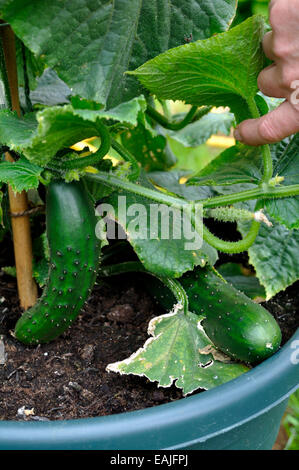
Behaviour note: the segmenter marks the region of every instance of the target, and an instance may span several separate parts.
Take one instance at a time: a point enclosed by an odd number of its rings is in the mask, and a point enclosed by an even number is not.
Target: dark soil
[[[182,393],[173,386],[169,389],[157,388],[156,384],[135,376],[122,376],[104,371],[109,363],[125,359],[142,346],[148,337],[147,328],[149,320],[155,316],[165,313],[148,295],[140,277],[129,275],[114,278],[105,284],[97,284],[79,317],[71,328],[57,340],[49,344],[36,347],[27,347],[15,340],[10,334],[22,312],[19,306],[15,279],[0,272],[0,420],[35,420],[39,421],[69,419],[107,415],[150,407],[182,398]],[[298,317],[296,309],[299,304],[299,282],[298,282],[263,305],[274,315],[282,330],[283,344],[292,336],[298,326]],[[9,241],[1,244],[0,259],[0,266],[11,266],[14,262],[11,256],[13,251]],[[231,261],[239,262],[248,267],[248,259],[243,255],[222,255],[220,263]],[[1,365],[1,347],[4,343],[6,359]],[[229,224],[224,224],[230,238],[234,231]],[[212,228],[215,233],[218,227],[214,225]]]
[[[96,285],[84,310],[70,330],[57,340],[49,344],[36,347],[26,347],[11,337],[8,331],[12,329],[20,314],[15,282],[10,278],[3,276],[0,280],[0,297],[4,297],[0,309],[0,334],[6,332],[3,340],[7,357],[5,365],[0,365],[0,419],[24,419],[16,413],[24,406],[26,410],[34,409],[34,415],[29,415],[26,419],[44,420],[80,418],[105,415],[149,407],[181,398],[181,392],[174,387],[170,389],[157,389],[156,385],[143,378],[128,376],[122,376],[104,371],[107,364],[126,358],[142,345],[147,337],[147,323],[152,317],[164,313],[148,296],[140,286],[134,286],[134,282],[126,276],[126,282],[122,277],[105,286]]]
[[[107,364],[126,358],[144,343],[147,336],[147,324],[152,317],[164,313],[148,295],[140,282],[132,276],[119,277],[105,285],[96,285],[84,310],[72,328],[57,340],[49,344],[31,348],[18,343],[9,333],[20,313],[15,280],[3,274],[0,278],[0,330],[7,355],[5,364],[0,366],[0,420],[56,420],[99,416],[146,408],[182,398],[181,392],[173,386],[169,389],[158,388],[146,379],[132,376],[122,376],[104,371]],[[265,305],[274,315],[280,324],[283,334],[283,343],[291,337],[296,328],[295,305],[298,305],[298,283],[278,295]]]

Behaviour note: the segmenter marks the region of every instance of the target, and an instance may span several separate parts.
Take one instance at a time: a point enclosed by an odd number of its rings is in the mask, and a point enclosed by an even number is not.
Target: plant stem
[[[267,183],[272,179],[273,175],[273,164],[269,145],[265,145],[260,149],[262,149],[262,153],[264,165],[264,171],[262,181]]]
[[[204,208],[215,208],[215,207],[231,205],[237,202],[258,199],[256,206],[256,209],[260,207],[261,199],[272,197],[284,197],[289,196],[293,189],[296,193],[296,187],[274,188],[273,192],[268,184],[273,175],[273,163],[269,145],[263,145],[261,149],[263,159],[264,169],[262,180],[259,188],[252,190],[242,192],[208,199],[202,201]],[[253,221],[250,229],[246,237],[244,237],[241,241],[235,242],[224,241],[212,234],[207,227],[203,226],[203,237],[205,241],[218,250],[228,253],[237,253],[245,251],[253,244],[259,232],[260,222]],[[254,98],[247,99],[247,101],[250,112],[253,119],[257,119],[261,117]]]
[[[262,181],[268,183],[271,179],[273,175],[273,165],[272,158],[269,145],[262,145],[261,148],[264,166],[264,171]],[[258,108],[254,99],[253,97],[252,99],[248,99],[248,105],[253,119],[257,119],[261,117]]]
[[[19,97],[16,58],[15,39],[14,34],[10,26],[5,26],[0,28],[0,34],[2,42],[5,66],[5,70],[7,77],[9,91],[8,92],[10,96],[12,110],[17,112],[18,115],[21,116],[21,111]]]
[[[150,199],[160,204],[165,204],[179,210],[186,208],[191,209],[190,202],[132,183],[121,179],[108,173],[99,171],[97,174],[86,174],[86,178],[94,182],[98,182],[103,184],[133,193]],[[287,197],[289,195],[299,194],[299,185],[295,185],[287,187],[277,188],[270,188],[266,185],[263,187],[231,195],[221,196],[205,200],[196,201],[203,204],[204,208],[217,207],[223,205],[229,205],[235,202],[243,201],[253,199],[264,199],[276,197]],[[203,237],[206,242],[217,249],[229,253],[236,253],[246,251],[254,242],[258,234],[260,223],[253,220],[250,230],[245,238],[237,242],[231,242],[222,240],[214,235],[203,225]],[[257,208],[262,201],[258,201]]]
[[[254,242],[258,234],[260,226],[260,223],[256,221],[253,221],[250,229],[247,235],[242,240],[235,242],[231,242],[222,240],[211,233],[206,226],[203,226],[203,239],[212,246],[220,251],[227,253],[239,253],[247,250]]]
[[[188,301],[188,297],[183,287],[177,280],[170,278],[158,275],[154,273],[147,271],[141,263],[137,261],[130,261],[127,262],[106,266],[102,269],[100,275],[105,277],[109,277],[113,275],[118,275],[127,273],[132,272],[142,272],[151,275],[161,281],[164,285],[170,289],[177,301],[183,308],[185,315],[189,309]]]
[[[152,107],[148,105],[146,112],[153,119],[163,127],[170,130],[177,131],[182,129],[188,125],[193,119],[197,112],[197,106],[193,106],[186,115],[182,121],[178,122],[170,122],[166,117],[162,115]],[[198,114],[198,119],[211,110],[211,107],[204,107],[202,110],[202,114]]]
[[[164,117],[169,121],[171,120],[171,112],[169,108],[169,104],[167,100],[161,99],[159,101],[162,107]],[[155,109],[155,102],[153,98],[153,106]]]
[[[136,181],[138,178],[140,174],[140,168],[138,163],[134,156],[125,148],[114,139],[111,139],[111,144],[112,148],[118,152],[120,156],[124,158],[124,160],[130,162],[131,164],[132,170],[128,178],[131,181]]]
[[[30,229],[30,220],[28,214],[21,217],[12,217],[12,227],[17,279],[19,297],[21,307],[26,309],[35,304],[37,299],[37,287],[33,279],[32,272],[32,263],[33,259],[32,252],[32,245]],[[0,28],[0,34],[2,40],[5,64],[10,93],[12,109],[20,116],[21,112],[19,98],[16,60],[15,41],[14,34],[10,26],[5,26]],[[8,188],[9,192],[10,210],[12,214],[26,212],[28,209],[28,204],[27,195],[25,191],[15,194],[10,186]],[[9,152],[5,152],[6,160],[14,162]]]
[[[239,209],[232,206],[222,206],[217,208],[209,209],[204,209],[204,218],[212,218],[224,222],[247,221],[252,221],[256,215],[254,213],[244,209]]]
[[[251,190],[242,191],[226,195],[212,197],[207,199],[200,200],[196,201],[202,203],[204,208],[213,208],[221,206],[226,206],[231,205],[235,203],[258,199],[265,199],[282,198],[298,196],[299,194],[299,183],[294,185],[285,186],[279,187],[271,187],[264,185]]]
[[[158,203],[165,204],[172,207],[180,210],[184,207],[190,206],[189,202],[179,198],[174,197],[158,191],[139,185],[139,184],[130,182],[122,179],[109,173],[101,171],[96,172],[98,173],[86,173],[85,177],[91,181],[96,182],[112,187],[142,196],[143,197],[148,198]]]
[[[98,171],[96,174],[92,173],[87,173],[85,178],[111,187],[113,187],[146,197],[159,203],[168,205],[178,209],[189,206],[190,202],[183,199],[166,194],[140,185],[135,183],[129,182],[111,174],[103,171]],[[266,199],[290,197],[299,195],[299,184],[274,188],[267,186],[226,195],[218,196],[207,199],[197,200],[196,203],[202,203],[204,208],[212,208],[220,206],[228,206],[238,202],[257,199]]]
[[[4,88],[5,98],[6,103],[3,105],[5,105],[10,109],[12,109],[12,106],[10,92],[7,74],[5,61],[3,49],[3,45],[1,43],[0,46],[0,62],[1,76]],[[1,22],[0,26],[2,26]]]
[[[25,46],[22,42],[21,44],[22,58],[23,62],[24,86],[25,98],[26,102],[27,112],[32,112],[33,108],[32,103],[30,97],[30,90],[28,72],[27,65],[26,50]]]
[[[97,122],[97,128],[99,135],[101,139],[101,145],[99,149],[95,153],[88,156],[79,158],[75,158],[67,160],[54,159],[49,163],[48,168],[51,169],[60,170],[79,169],[88,166],[96,165],[108,152],[111,146],[110,135],[108,130],[105,125]]]

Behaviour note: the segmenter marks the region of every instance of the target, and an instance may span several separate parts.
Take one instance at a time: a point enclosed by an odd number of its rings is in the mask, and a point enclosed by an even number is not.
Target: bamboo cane
[[[32,276],[32,245],[30,229],[30,220],[28,215],[14,217],[14,214],[19,214],[28,211],[28,200],[26,192],[14,193],[10,185],[8,189],[9,193],[10,209],[12,217],[11,219],[16,269],[18,290],[21,307],[26,309],[35,304],[37,297],[37,287]],[[14,34],[10,26],[4,26],[0,28],[7,74],[11,98],[12,110],[17,112],[20,118],[21,113],[18,90],[18,85],[16,59],[15,40]],[[5,155],[6,161],[14,161],[10,153],[6,151]]]

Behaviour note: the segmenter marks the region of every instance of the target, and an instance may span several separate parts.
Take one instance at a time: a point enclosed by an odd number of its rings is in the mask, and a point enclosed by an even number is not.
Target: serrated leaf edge
[[[141,347],[130,356],[124,360],[109,364],[106,367],[106,371],[111,372],[116,372],[122,375],[130,375],[145,376],[147,377],[145,373],[139,374],[130,372],[129,374],[122,371],[119,367],[123,364],[128,365],[133,362],[136,357],[143,352],[145,352],[150,344],[159,337],[162,333],[155,335],[155,331],[157,324],[161,322],[163,319],[171,317],[176,315],[182,308],[182,304],[177,304],[173,306],[173,310],[166,314],[155,317],[150,320],[148,327],[147,332],[150,337],[145,342],[143,346]],[[166,388],[172,384],[175,378],[173,376],[169,385],[162,387]]]

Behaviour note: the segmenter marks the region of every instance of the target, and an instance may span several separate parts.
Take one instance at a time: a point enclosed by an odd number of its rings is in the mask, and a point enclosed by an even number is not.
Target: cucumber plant
[[[261,44],[265,28],[265,19],[256,15],[231,28],[236,11],[236,0],[197,0],[190,12],[187,0],[182,0],[183,7],[178,13],[175,0],[161,0],[158,13],[146,2],[100,2],[93,8],[87,0],[78,0],[73,21],[65,22],[66,1],[53,0],[50,7],[43,1],[12,0],[0,3],[1,28],[11,28],[17,39],[16,67],[19,82],[22,116],[17,116],[12,110],[10,74],[7,69],[8,43],[1,40],[1,77],[7,100],[0,114],[0,140],[3,152],[9,150],[17,161],[0,163],[0,181],[17,191],[46,192],[46,230],[50,254],[45,260],[49,268],[44,289],[37,303],[20,317],[14,331],[15,338],[31,346],[58,338],[76,319],[96,280],[131,271],[143,271],[147,288],[160,287],[154,294],[169,312],[150,320],[148,342],[129,358],[107,366],[108,371],[145,376],[163,386],[169,386],[174,382],[187,394],[199,388],[208,389],[246,372],[254,364],[267,358],[279,348],[281,336],[277,323],[267,311],[224,281],[214,268],[221,252],[233,254],[246,252],[268,299],[298,280],[299,270],[296,254],[299,244],[298,198],[299,194],[297,152],[299,139],[297,134],[276,145],[251,148],[237,142],[224,151],[208,155],[204,165],[200,159],[203,143],[217,133],[229,135],[233,126],[248,118],[256,118],[278,105],[280,101],[263,96],[258,92],[257,76],[267,63]],[[104,211],[120,226],[127,237],[127,243],[107,245],[112,236],[105,227]],[[215,234],[207,222],[211,220],[234,223],[236,242]],[[140,262],[124,263],[129,242]],[[178,114],[173,111],[169,103],[178,100],[190,106]],[[178,213],[183,214],[190,231],[182,231]],[[154,227],[148,218],[154,206],[157,210]],[[119,262],[115,266],[107,263],[116,257]],[[191,243],[190,232],[194,239],[203,243]]]

